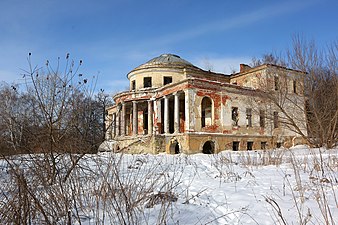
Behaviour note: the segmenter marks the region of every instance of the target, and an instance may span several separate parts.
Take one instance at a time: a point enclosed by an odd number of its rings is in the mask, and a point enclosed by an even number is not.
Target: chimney
[[[244,64],[240,64],[240,73],[244,72],[250,69],[252,68],[248,65]]]

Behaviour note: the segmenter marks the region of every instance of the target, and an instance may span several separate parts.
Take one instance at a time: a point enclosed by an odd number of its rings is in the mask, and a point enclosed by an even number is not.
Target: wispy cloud
[[[296,12],[316,3],[320,0],[310,0],[308,1],[284,1],[280,3],[272,5],[257,9],[249,13],[243,14],[230,18],[226,18],[222,20],[214,21],[209,22],[201,25],[180,31],[150,40],[148,41],[153,45],[162,45],[175,43],[195,38],[199,36],[216,32],[223,32],[234,28],[238,28],[250,25],[265,19],[269,19],[290,13]]]
[[[107,81],[104,86],[110,91],[110,90],[114,90],[114,92],[117,92],[127,90],[129,89],[129,83],[128,79],[124,78],[125,79],[116,79]]]
[[[102,73],[100,80],[104,80],[102,85],[111,87],[111,89],[125,89],[128,85],[128,80],[124,77],[131,69],[158,55],[172,50],[177,53],[185,51],[182,56],[198,66],[206,69],[205,56],[188,55],[186,48],[177,49],[180,44],[211,34],[218,34],[225,31],[229,32],[236,28],[244,28],[264,20],[269,20],[303,10],[312,5],[319,2],[319,0],[285,1],[276,2],[263,7],[260,3],[248,13],[243,13],[239,10],[238,15],[231,17],[225,11],[223,19],[215,20],[209,17],[201,24],[183,23],[187,26],[180,25],[170,29],[162,35],[157,35],[156,31],[151,31],[145,35],[135,36],[117,30],[110,34],[108,30],[115,26],[108,27],[90,39],[85,36],[76,37],[77,33],[69,28],[76,20],[79,27],[83,23],[86,30],[91,31],[93,25],[90,20],[84,20],[89,17],[89,13],[96,12],[94,15],[104,14],[105,10],[108,6],[104,4],[98,4],[84,3],[79,0],[70,2],[64,1],[46,1],[34,0],[24,3],[19,0],[0,1],[0,55],[2,59],[0,63],[0,80],[12,81],[20,78],[20,68],[27,66],[25,55],[29,52],[33,52],[35,62],[44,64],[45,59],[55,60],[57,56],[61,57],[70,51],[72,57],[77,54],[85,61],[86,71],[95,73],[99,69]],[[230,73],[233,69],[238,69],[238,64],[251,61],[251,57],[226,57],[222,56],[216,57],[212,56],[207,59],[216,72]],[[116,80],[110,83],[106,80],[114,80],[117,76],[124,81]],[[207,44],[200,44],[208,48]],[[111,5],[109,9],[115,9]],[[62,24],[61,28],[56,26]],[[198,51],[211,51],[203,50]]]

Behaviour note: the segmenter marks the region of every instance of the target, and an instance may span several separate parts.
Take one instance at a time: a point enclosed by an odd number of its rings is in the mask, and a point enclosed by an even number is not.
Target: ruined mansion
[[[302,80],[304,73],[284,67],[271,64],[265,64],[253,67],[241,63],[239,73],[228,75],[203,70],[176,55],[170,54],[163,54],[137,67],[127,74],[130,84],[129,90],[118,93],[113,96],[115,104],[107,109],[106,130],[106,141],[115,152],[122,151],[132,153],[155,153],[165,152],[170,154],[181,153],[215,153],[225,150],[247,150],[268,149],[293,146],[303,141],[294,126],[306,133],[306,127],[304,111],[304,101]],[[291,100],[298,101],[297,108],[287,102]],[[284,121],[292,116],[293,126]]]

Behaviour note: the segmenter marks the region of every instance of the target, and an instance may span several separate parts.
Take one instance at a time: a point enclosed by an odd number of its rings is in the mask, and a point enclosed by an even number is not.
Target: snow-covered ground
[[[189,155],[169,155],[165,154],[153,155],[146,154],[142,155],[117,154],[106,152],[95,155],[86,155],[80,162],[68,180],[64,184],[72,194],[69,212],[72,216],[72,223],[77,224],[216,224],[338,224],[338,180],[338,150],[309,149],[305,146],[299,146],[292,149],[262,151],[240,152],[224,151],[218,154],[210,155],[201,154]],[[7,162],[1,161],[1,168],[3,174],[6,170]],[[60,219],[60,224],[67,219]]]

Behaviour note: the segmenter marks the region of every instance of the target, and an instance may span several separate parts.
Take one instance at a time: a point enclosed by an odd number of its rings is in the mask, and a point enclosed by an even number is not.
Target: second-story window
[[[201,125],[202,127],[211,126],[212,124],[212,102],[210,98],[208,97],[204,97],[201,104],[201,113],[202,111],[201,118]]]
[[[293,93],[295,93],[296,95],[297,91],[297,84],[296,80],[293,80]]]
[[[164,85],[172,83],[172,77],[166,76],[163,78],[163,83]]]
[[[273,112],[273,120],[274,128],[278,128],[279,126],[279,119],[278,112]]]
[[[132,85],[131,90],[135,90],[136,88],[136,81],[134,80],[133,79],[132,83],[131,87]]]
[[[247,108],[246,111],[246,117],[247,123],[247,127],[252,127],[252,109],[251,108]]]
[[[277,90],[275,91],[279,90],[279,77],[278,76],[274,76],[274,90]]]
[[[238,126],[239,116],[238,111],[238,107],[232,107],[232,111],[231,118],[232,118],[233,126]]]
[[[152,78],[150,77],[144,77],[144,88],[151,87],[152,87]]]
[[[263,128],[265,127],[265,111],[264,110],[260,110],[260,116],[259,114],[260,118],[260,127]]]

